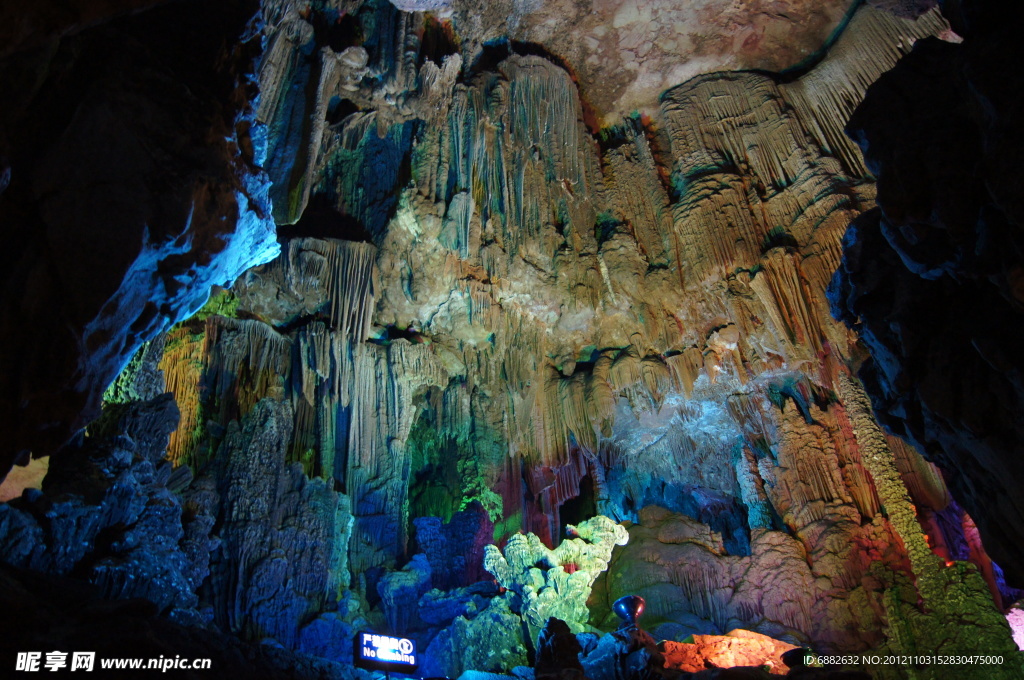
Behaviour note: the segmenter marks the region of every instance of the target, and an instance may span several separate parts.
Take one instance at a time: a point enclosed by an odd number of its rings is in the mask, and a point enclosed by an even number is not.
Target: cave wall
[[[906,550],[881,505],[834,383],[845,362],[862,358],[854,335],[831,318],[825,294],[848,222],[874,206],[874,184],[858,149],[840,130],[868,86],[924,36],[949,32],[934,11],[913,22],[867,8],[856,14],[827,57],[799,78],[786,80],[749,72],[704,75],[663,93],[659,110],[592,135],[576,84],[564,68],[538,55],[505,57],[486,70],[464,66],[458,53],[418,60],[420,17],[372,4],[357,11],[362,22],[391,28],[369,42],[321,46],[318,81],[297,65],[318,41],[318,18],[280,9],[269,29],[273,60],[264,62],[264,116],[302,150],[292,167],[278,166],[288,192],[282,257],[244,274],[233,288],[232,313],[192,321],[171,334],[176,343],[161,364],[176,395],[190,403],[169,455],[215,479],[233,427],[256,431],[270,397],[294,422],[286,461],[327,484],[351,511],[346,587],[372,621],[375,611],[427,643],[459,608],[439,616],[430,588],[469,587],[478,576],[432,573],[448,540],[470,552],[524,530],[553,547],[580,506],[635,526],[591,601],[595,624],[612,625],[611,600],[639,589],[654,603],[648,619],[669,637],[742,627],[838,650],[868,649],[884,643],[885,590],[911,573]],[[895,438],[891,443],[923,514],[945,512],[951,502],[941,474]],[[252,555],[241,544],[215,557],[229,572]],[[284,125],[293,105],[317,113],[305,128]],[[419,611],[388,609],[402,599],[422,602]],[[248,608],[241,594],[217,609]],[[356,108],[338,117],[339,93]]]
[[[1007,67],[1020,59],[1020,47],[1007,30],[1009,19],[982,2],[964,2],[946,7],[954,27],[964,38],[960,45],[926,39],[872,87],[848,124],[849,135],[859,143],[878,183],[878,207],[857,219],[846,234],[842,263],[830,292],[836,315],[857,332],[871,356],[859,370],[881,421],[893,432],[911,442],[930,459],[951,472],[952,493],[975,519],[986,543],[1014,581],[1021,583],[1021,500],[1014,490],[1022,479],[1020,418],[1021,386],[1017,346],[1021,331],[1019,171],[1006,152],[1019,144],[1021,88]]]
[[[258,71],[239,81],[200,66],[215,51],[196,50],[185,73],[157,81],[163,118],[146,113],[151,91],[141,90],[139,120],[216,139],[198,159],[172,153],[199,145],[164,136],[140,144],[153,172],[101,155],[134,198],[106,245],[89,239],[104,210],[79,209],[94,171],[67,179],[63,159],[88,153],[90,106],[80,105],[50,156],[12,143],[12,156],[41,164],[31,195],[16,171],[0,209],[59,228],[72,215],[78,241],[53,238],[77,258],[30,265],[65,272],[81,303],[80,355],[52,348],[81,388],[65,403],[78,410],[134,355],[104,395],[104,417],[52,465],[44,487],[0,508],[4,560],[22,567],[90,580],[104,597],[145,597],[175,621],[348,663],[352,633],[368,626],[412,635],[440,661],[432,674],[504,669],[529,661],[541,622],[517,579],[536,579],[547,598],[580,581],[561,606],[574,627],[614,628],[611,602],[629,592],[648,597],[647,625],[667,639],[746,628],[824,651],[911,650],[890,631],[901,624],[926,641],[948,629],[998,646],[1011,639],[999,610],[1018,596],[986,553],[972,519],[981,508],[954,503],[943,472],[898,437],[883,437],[860,401],[842,393],[846,371],[879,345],[868,316],[852,330],[831,317],[825,290],[840,261],[852,281],[867,225],[878,224],[875,194],[885,199],[884,164],[841,130],[873,81],[924,51],[954,55],[958,38],[936,11],[900,5],[914,20],[836,2],[803,40],[811,61],[770,65],[787,73],[715,70],[735,63],[707,61],[698,76],[644,101],[643,111],[595,108],[594,89],[608,65],[571,71],[531,15],[502,46],[489,44],[494,26],[474,25],[457,5],[429,16],[374,2],[265,3],[241,44],[265,49]],[[578,564],[567,539],[596,514],[624,524],[629,539],[589,572]],[[15,57],[39,65],[43,85],[77,66],[94,47],[90,31]],[[142,256],[119,249],[99,312],[73,274],[94,267],[81,244],[104,256],[121,248],[142,222],[147,227]],[[187,2],[98,28],[138,47],[132,74],[147,83],[148,31]],[[961,618],[937,622],[917,612],[917,594],[942,597],[946,589],[966,594]],[[167,88],[202,71],[220,87]],[[75,475],[95,480],[88,498],[73,499]],[[523,574],[503,577],[492,542]],[[216,116],[197,102],[237,94]],[[236,279],[195,314],[210,285]],[[952,474],[952,497],[979,478]],[[25,236],[27,264],[42,246]],[[19,122],[43,105],[30,96]],[[862,375],[878,400],[870,362]],[[932,456],[946,470],[963,459]],[[178,95],[197,106],[178,111]],[[35,138],[55,129],[44,119]],[[893,427],[916,445],[921,436]]]
[[[128,16],[119,16],[152,3],[114,2],[101,8],[80,3],[59,7],[41,2],[5,26],[0,85],[6,103],[0,118],[0,223],[3,229],[2,378],[4,439],[0,467],[5,475],[13,461],[51,454],[98,414],[101,394],[140,346],[203,306],[212,284],[228,284],[249,267],[273,258],[278,251],[268,203],[269,180],[260,168],[266,144],[251,106],[257,94],[249,76],[263,48],[253,27],[257,2],[226,2],[209,11],[199,11],[196,3],[175,3]]]

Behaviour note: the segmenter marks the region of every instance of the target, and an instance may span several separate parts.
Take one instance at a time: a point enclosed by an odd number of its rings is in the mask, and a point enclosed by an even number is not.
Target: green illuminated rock
[[[509,539],[503,554],[495,545],[485,547],[484,566],[507,591],[512,610],[520,614],[527,624],[532,642],[551,616],[563,620],[577,633],[586,631],[589,614],[586,604],[597,576],[606,570],[615,546],[627,544],[628,534],[625,528],[604,516],[597,516],[576,526],[568,525],[567,532],[578,537],[564,541],[554,550],[548,549],[535,534],[516,534]]]
[[[982,576],[974,565],[962,562],[944,564],[930,549],[917,521],[916,513],[884,435],[872,416],[870,401],[859,381],[840,374],[838,384],[839,392],[852,422],[857,441],[864,453],[863,459],[874,480],[879,496],[896,531],[907,548],[915,583],[898,585],[887,592],[884,599],[888,620],[888,651],[901,655],[999,655],[1006,664],[958,666],[954,676],[944,667],[901,665],[900,671],[913,680],[950,677],[961,679],[1009,679],[1022,677],[1024,669],[1006,618],[995,606]],[[883,677],[902,677],[895,668],[880,668]]]

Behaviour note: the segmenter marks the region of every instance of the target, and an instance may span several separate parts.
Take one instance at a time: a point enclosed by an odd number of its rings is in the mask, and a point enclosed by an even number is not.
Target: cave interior
[[[145,656],[174,677],[374,680],[384,674],[465,680],[1024,679],[1024,174],[1014,150],[1024,152],[1023,6],[983,0],[219,0],[40,0],[0,4],[0,518],[0,672],[81,671],[60,655],[91,652],[102,675],[105,660]]]

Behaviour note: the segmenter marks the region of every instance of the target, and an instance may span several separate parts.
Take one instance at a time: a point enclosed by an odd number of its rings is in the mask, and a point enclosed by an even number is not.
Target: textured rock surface
[[[651,615],[670,638],[747,628],[827,650],[868,650],[884,641],[885,589],[910,578],[910,562],[883,509],[835,385],[842,362],[860,358],[854,336],[830,318],[825,294],[848,222],[873,204],[873,187],[857,147],[841,136],[841,126],[868,86],[920,37],[947,29],[933,12],[912,23],[865,8],[818,67],[790,83],[752,72],[703,76],[665,92],[659,111],[591,136],[576,84],[564,69],[541,56],[511,56],[459,80],[460,55],[416,52],[431,41],[416,34],[417,19],[376,3],[354,13],[360,26],[377,25],[374,44],[341,38],[326,45],[317,17],[281,7],[267,15],[271,49],[263,71],[265,118],[295,163],[271,171],[288,192],[280,220],[293,222],[280,259],[249,271],[236,286],[238,320],[215,317],[179,329],[162,365],[185,414],[171,455],[194,466],[207,466],[236,418],[244,424],[258,403],[293,421],[285,458],[347,500],[353,516],[347,559],[352,579],[339,579],[373,616],[416,635],[423,647],[453,660],[437,673],[506,669],[521,663],[548,617],[515,603],[517,579],[498,578],[506,597],[430,590],[460,585],[438,565],[448,539],[473,549],[492,526],[492,542],[545,555],[568,526],[598,514],[638,523],[592,596],[593,623],[607,627],[614,597],[637,590],[650,595]],[[942,512],[949,502],[940,474],[897,444],[908,485],[929,511]],[[288,127],[293,105],[315,113],[313,128]],[[312,615],[316,599],[300,599],[281,621]],[[470,507],[480,515],[464,533],[455,518]],[[486,651],[461,642],[500,639],[503,643]],[[556,560],[567,582],[581,573]],[[564,618],[582,630],[585,611]]]
[[[287,465],[285,461],[293,422],[288,405],[266,400],[258,402],[240,424],[229,427],[214,465],[198,478],[185,497],[197,505],[207,504],[216,509],[218,547],[210,555],[210,579],[204,586],[204,597],[213,607],[215,620],[221,629],[255,641],[269,638],[292,649],[298,646],[297,626],[335,604],[348,576],[345,549],[351,520],[337,494],[321,480],[308,480],[298,464]],[[206,475],[214,484],[203,485]]]
[[[785,675],[789,670],[781,656],[795,647],[763,635],[742,630],[734,630],[723,636],[694,635],[692,644],[667,641],[661,644],[666,667],[691,672],[697,672],[710,667],[727,668],[738,666],[758,667],[766,666],[773,675]]]
[[[862,216],[847,233],[842,266],[834,282],[833,299],[837,315],[858,332],[872,356],[860,372],[883,423],[923,451],[951,474],[952,493],[976,520],[983,537],[1014,583],[1024,582],[1021,526],[1024,510],[1018,489],[1022,478],[1020,413],[1022,388],[1017,346],[1021,331],[1021,212],[1017,197],[1021,183],[1020,168],[1007,160],[1005,151],[1019,146],[1021,88],[1016,79],[998,77],[1005,64],[1019,61],[1021,46],[1008,32],[1008,17],[1000,16],[985,2],[966,2],[950,10],[954,28],[965,38],[961,45],[929,40],[918,43],[912,53],[874,86],[850,122],[849,130],[862,146],[869,166],[878,178],[878,210]]]
[[[6,502],[12,499],[20,497],[25,489],[39,489],[48,469],[49,456],[31,460],[27,466],[14,466],[0,485],[0,502]]]
[[[901,571],[900,553],[887,527],[880,521],[861,527],[847,520],[829,528],[825,521],[801,531],[798,539],[781,532],[762,529],[753,531],[750,556],[726,555],[719,537],[693,520],[652,507],[642,512],[641,523],[630,528],[630,544],[613,558],[606,584],[598,584],[591,605],[606,627],[616,618],[608,611],[610,603],[624,594],[639,594],[649,602],[643,623],[662,639],[681,640],[692,634],[723,634],[739,626],[797,644],[812,642],[817,649],[864,649],[881,642],[879,614],[882,588],[894,577],[888,570]],[[805,546],[809,536],[821,543],[810,556]],[[835,572],[843,564],[841,576]]]
[[[436,588],[446,590],[479,582],[488,576],[484,568],[484,548],[493,540],[494,526],[480,502],[474,502],[464,510],[454,514],[448,523],[443,523],[440,517],[419,517],[414,519],[416,543],[426,556],[431,570],[431,583]]]
[[[674,677],[651,636],[635,628],[597,636],[616,625],[609,606],[619,594],[644,593],[655,634],[671,641],[743,628],[824,651],[918,651],[954,641],[1008,650],[1010,631],[991,599],[1015,599],[982,546],[970,516],[952,501],[941,471],[902,442],[882,436],[845,371],[865,357],[856,335],[830,317],[825,294],[849,222],[874,206],[873,167],[840,130],[869,85],[926,35],[956,39],[934,11],[913,22],[864,6],[819,64],[783,77],[751,70],[705,74],[684,83],[662,68],[680,34],[669,13],[714,10],[713,2],[680,9],[660,3],[587,4],[495,3],[474,19],[457,0],[439,14],[407,13],[382,0],[304,3],[269,0],[262,5],[266,46],[257,119],[269,127],[267,163],[283,256],[249,271],[190,320],[153,339],[105,395],[111,409],[134,409],[169,389],[183,416],[166,449],[176,473],[155,479],[178,500],[141,511],[123,543],[172,554],[190,599],[177,607],[211,629],[348,663],[354,630],[384,630],[416,638],[427,675],[456,677],[468,671],[504,672],[536,660],[536,675],[582,674],[570,658],[579,643],[591,680]],[[731,5],[707,23],[742,38],[748,25],[765,36],[718,51],[756,60],[760,50],[783,59],[820,42],[847,4],[784,3]],[[562,61],[542,33],[549,17],[575,29],[546,35],[596,53]],[[668,87],[656,105],[634,115],[618,106]],[[775,35],[769,25],[786,12],[817,16]],[[767,677],[763,669],[704,670],[702,677]],[[32,521],[5,532],[15,546],[33,543]],[[592,21],[608,24],[607,41],[578,40]],[[635,69],[620,68],[624,44],[640,58]],[[185,592],[171,588],[143,595],[152,599]],[[663,79],[632,78],[645,69],[658,71]],[[621,92],[620,73],[640,88]],[[620,124],[595,130],[604,115]],[[508,39],[487,45],[492,30]]]
[[[230,284],[244,269],[275,256],[274,226],[269,217],[267,176],[260,171],[264,147],[250,107],[256,94],[247,79],[262,48],[249,27],[258,5],[240,0],[218,4],[215,10],[197,11],[198,3],[176,3],[112,21],[58,41],[52,38],[2,58],[0,88],[7,103],[0,117],[0,154],[5,160],[5,187],[0,196],[4,243],[3,305],[0,311],[2,426],[6,436],[0,455],[0,473],[5,474],[15,457],[50,454],[97,414],[101,393],[141,345],[203,305],[212,284]],[[115,1],[94,15],[79,2],[60,8],[73,22],[87,23],[142,4]],[[32,11],[58,10],[43,2]]]
[[[733,3],[720,0],[701,0],[684,4],[653,0],[567,2],[563,0],[526,1],[506,0],[490,3],[483,9],[475,2],[452,0],[450,13],[453,29],[470,44],[462,46],[471,63],[487,41],[502,39],[514,41],[509,51],[537,46],[571,65],[576,80],[596,117],[604,123],[618,121],[635,110],[653,112],[663,91],[700,74],[728,70],[780,71],[813,61],[857,4],[846,0]]]
[[[471,619],[459,616],[433,639],[425,654],[427,661],[422,671],[444,677],[460,677],[465,671],[480,670],[487,672],[500,672],[527,664],[527,644],[524,638],[522,619],[510,610],[505,598],[496,598],[483,612]]]
[[[0,565],[0,589],[5,603],[0,618],[6,632],[0,641],[0,657],[13,669],[18,652],[29,650],[92,651],[96,652],[95,673],[101,675],[101,659],[180,659],[210,659],[210,670],[171,671],[171,677],[199,678],[213,674],[262,680],[352,680],[369,676],[350,667],[270,646],[242,644],[234,637],[212,631],[185,627],[158,616],[151,602],[135,599],[116,601],[107,600],[81,580],[42,577],[37,573]]]
[[[914,507],[904,486],[885,436],[872,415],[868,398],[858,381],[842,374],[839,379],[839,393],[848,407],[855,436],[864,453],[865,462],[877,486],[880,499],[885,506],[894,528],[907,550],[914,576],[914,591],[897,587],[886,593],[889,634],[887,647],[899,650],[932,650],[936,653],[972,648],[981,651],[997,650],[1009,656],[1009,662],[992,669],[962,669],[959,677],[996,678],[1014,678],[1024,672],[1024,663],[1015,653],[1016,644],[1009,638],[1007,620],[980,586],[982,578],[973,565],[942,563],[921,534]]]
[[[608,518],[599,515],[576,526],[568,525],[567,535],[579,537],[564,540],[553,550],[546,548],[535,534],[516,534],[509,538],[503,552],[493,545],[487,546],[483,565],[495,578],[501,587],[509,590],[511,609],[521,615],[529,629],[531,644],[552,617],[559,619],[575,633],[582,632],[590,615],[586,605],[593,583],[607,568],[614,546],[627,544],[628,535],[625,529]]]
[[[7,564],[49,574],[75,575],[98,586],[97,593],[104,598],[148,598],[155,610],[187,623],[200,622],[195,592],[207,574],[200,564],[194,564],[187,550],[189,541],[205,541],[204,531],[183,530],[181,503],[167,486],[172,474],[171,465],[163,459],[169,433],[176,427],[178,414],[170,394],[152,400],[109,410],[101,424],[108,432],[97,431],[53,462],[41,491],[29,490],[18,500],[0,505],[0,552]]]
[[[566,623],[559,619],[551,617],[545,625],[538,638],[536,661],[534,669],[536,678],[552,677],[583,677],[583,668],[579,659],[582,649],[581,645]]]

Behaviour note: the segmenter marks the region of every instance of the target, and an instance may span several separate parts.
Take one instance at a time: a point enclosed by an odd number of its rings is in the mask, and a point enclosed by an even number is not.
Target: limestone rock
[[[446,591],[435,589],[430,590],[421,597],[418,604],[419,615],[423,622],[433,626],[446,627],[454,621],[456,617],[461,616],[469,620],[488,607],[493,599],[499,594],[498,587],[493,582],[483,581],[469,586]]]
[[[100,658],[176,658],[211,659],[211,668],[226,668],[255,680],[359,680],[367,677],[354,668],[320,658],[265,645],[244,644],[234,637],[214,630],[197,629],[157,616],[154,605],[143,600],[116,601],[102,598],[96,588],[79,580],[61,577],[47,577],[35,572],[0,564],[0,589],[5,595],[5,607],[0,616],[7,634],[0,640],[0,653],[15,658],[19,650],[49,648],[59,650],[87,650],[96,652],[98,668]]]
[[[439,517],[421,517],[414,519],[416,543],[425,554],[431,568],[431,582],[434,587],[446,590],[475,583],[488,576],[484,570],[484,548],[493,538],[494,526],[481,504],[474,502],[464,510],[454,514],[450,522],[444,524]]]
[[[399,9],[408,12],[436,11],[450,8],[452,4],[452,0],[391,0],[392,4]]]
[[[202,556],[191,554],[180,546],[187,533],[195,540],[201,540],[210,527],[183,521],[181,501],[167,488],[172,469],[163,456],[169,434],[177,424],[177,410],[169,393],[149,401],[111,407],[91,437],[53,462],[41,491],[31,491],[18,500],[0,505],[0,553],[8,564],[52,575],[78,574],[84,580],[95,585],[99,596],[110,599],[146,598],[156,610],[191,625],[200,622],[195,592],[203,581]]]
[[[523,616],[530,632],[531,642],[553,616],[564,622],[575,632],[580,632],[590,614],[585,605],[594,580],[606,569],[614,547],[628,542],[626,529],[601,515],[575,526],[569,525],[567,534],[578,537],[563,541],[554,551],[546,548],[535,534],[516,534],[509,539],[503,551],[492,545],[485,547],[484,568],[495,576],[498,583],[512,593],[512,609]]]
[[[0,120],[0,155],[10,159],[10,185],[3,191],[0,212],[6,244],[3,322],[0,328],[3,356],[4,431],[9,433],[0,456],[0,469],[5,475],[14,459],[50,454],[99,414],[101,394],[140,346],[202,307],[213,284],[228,285],[244,270],[277,254],[268,200],[269,180],[261,169],[265,147],[251,107],[255,94],[247,80],[262,47],[247,28],[257,9],[256,2],[237,0],[197,13],[194,3],[170,4],[106,22],[49,44],[4,56],[2,90],[8,103]],[[33,8],[38,20],[56,33],[104,19],[145,3],[115,2],[89,9],[77,2],[61,10],[56,24],[42,17],[57,10],[48,2]],[[38,337],[24,333],[26,323],[38,330]],[[2,22],[16,31],[24,24]]]
[[[245,639],[258,640],[269,637],[292,649],[297,645],[300,625],[325,610],[344,584],[338,580],[345,575],[344,551],[337,545],[347,537],[344,501],[320,480],[308,480],[298,465],[285,463],[292,425],[289,404],[266,399],[258,402],[242,423],[232,422],[215,463],[202,475],[213,480],[218,497],[217,536],[221,542],[211,556],[210,576],[204,596],[211,603],[218,626]]]
[[[585,678],[579,658],[582,649],[576,637],[570,630],[566,623],[556,618],[550,618],[538,637],[536,656],[537,660],[534,667],[535,678],[554,677],[563,678]]]
[[[896,535],[837,385],[845,366],[864,357],[856,335],[830,317],[825,290],[840,257],[844,227],[874,204],[874,186],[858,149],[841,137],[836,120],[848,115],[874,80],[920,39],[948,28],[934,12],[911,23],[869,8],[859,9],[831,50],[802,76],[784,79],[749,70],[708,74],[672,85],[657,106],[593,135],[591,65],[575,72],[541,49],[488,47],[481,60],[470,60],[501,2],[455,39],[454,30],[470,21],[455,2],[451,17],[399,11],[388,1],[303,4],[280,0],[263,7],[269,54],[260,75],[265,95],[257,115],[273,130],[276,219],[284,224],[282,258],[248,272],[235,288],[237,310],[184,324],[168,337],[161,365],[184,415],[170,455],[198,472],[185,495],[198,529],[187,543],[217,625],[245,637],[347,658],[328,638],[362,624],[405,629],[427,652],[428,674],[455,676],[469,670],[506,672],[523,662],[552,615],[576,631],[615,627],[608,606],[620,594],[647,596],[653,630],[678,639],[741,628],[826,650],[861,651],[883,645],[887,613],[916,621],[891,594],[913,574],[906,546]],[[948,495],[939,475],[909,449],[900,451],[906,487],[938,507]],[[660,652],[644,638],[625,641],[624,673],[641,677],[659,667]],[[561,7],[519,2],[500,18],[529,30]],[[633,30],[633,12],[673,9],[631,2],[616,29]],[[930,521],[922,504],[922,525],[936,538],[949,518]],[[623,645],[596,642],[590,651],[603,659]],[[481,566],[497,583],[471,585]],[[603,96],[622,98],[611,79]]]
[[[1020,45],[1008,34],[1007,17],[995,17],[984,3],[968,3],[961,9],[949,7],[952,24],[963,37],[962,45],[926,39],[874,86],[847,126],[878,178],[879,211],[866,214],[846,233],[842,266],[837,273],[831,295],[836,315],[859,332],[872,356],[860,373],[885,426],[928,453],[929,459],[948,470],[956,470],[951,483],[953,496],[962,501],[1012,580],[1023,581],[1018,531],[1023,513],[1019,495],[1012,492],[1021,477],[1019,420],[1009,414],[1017,412],[1021,393],[1014,345],[1021,332],[1018,244],[1022,212],[1011,186],[1019,186],[1020,170],[995,150],[1014,148],[1021,136],[1014,103],[1021,95],[1017,82],[993,77],[1001,65],[1019,59]],[[910,357],[930,356],[926,365]]]
[[[431,567],[424,554],[417,554],[403,569],[387,573],[376,585],[382,601],[382,607],[387,618],[389,630],[403,634],[420,622],[414,618],[418,610],[410,603],[417,603],[430,587],[431,579]]]
[[[471,620],[458,616],[452,625],[438,634],[426,649],[425,660],[421,672],[435,676],[457,677],[467,670],[482,670],[486,672],[499,672],[526,664],[526,643],[523,638],[522,619],[511,611],[503,598],[495,598],[489,607]]]
[[[537,44],[572,65],[578,74],[580,84],[600,123],[613,123],[637,109],[649,111],[656,107],[657,97],[666,89],[701,74],[727,70],[755,70],[780,71],[812,58],[825,46],[832,30],[854,5],[844,1],[813,4],[788,0],[782,4],[741,7],[711,0],[683,6],[655,0],[639,0],[626,3],[606,3],[595,0],[579,3],[548,0],[541,2],[503,1],[490,4],[483,12],[477,4],[456,0],[452,20],[458,32],[471,35],[471,58],[491,40],[505,36],[520,42]]]
[[[789,669],[782,659],[784,653],[797,647],[768,636],[740,629],[736,629],[722,636],[694,635],[692,643],[666,641],[661,644],[665,660],[665,667],[692,672],[697,672],[710,667],[727,668],[738,666],[760,667],[765,665],[773,675],[785,675]]]
[[[891,534],[875,535],[845,523],[817,536],[802,535],[802,542],[776,531],[754,530],[750,556],[725,555],[720,541],[684,529],[695,524],[689,519],[650,507],[643,515],[643,524],[630,526],[630,542],[612,557],[606,583],[598,583],[590,605],[604,617],[604,625],[609,625],[614,616],[605,607],[622,595],[638,594],[649,603],[642,624],[679,641],[690,635],[721,634],[740,627],[792,643],[813,641],[816,649],[865,647],[878,641],[870,603],[873,598],[878,606],[881,593],[867,588],[869,571],[860,566],[845,578],[835,578],[837,567],[830,555],[846,541],[867,546],[874,540],[875,559],[885,559],[893,569],[902,569],[896,551],[882,552],[892,540]],[[808,555],[807,542],[814,548]],[[806,600],[806,593],[816,593]]]

